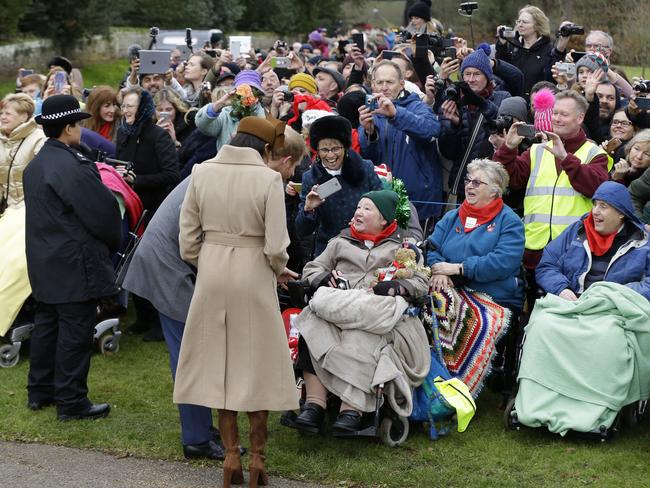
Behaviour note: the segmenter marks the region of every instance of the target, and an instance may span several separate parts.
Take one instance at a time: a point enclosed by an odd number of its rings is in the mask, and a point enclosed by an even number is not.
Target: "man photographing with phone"
[[[524,138],[517,133],[521,122],[513,124],[506,136],[505,144],[495,152],[493,159],[503,164],[509,174],[511,188],[525,188],[524,208],[525,242],[524,264],[534,284],[534,269],[541,258],[543,248],[551,240],[555,238],[569,225],[577,220],[592,208],[591,197],[600,184],[609,179],[607,156],[603,149],[587,139],[581,126],[588,108],[588,102],[576,92],[568,90],[556,94],[552,118],[553,132],[537,133],[543,139],[518,157],[517,148]]]

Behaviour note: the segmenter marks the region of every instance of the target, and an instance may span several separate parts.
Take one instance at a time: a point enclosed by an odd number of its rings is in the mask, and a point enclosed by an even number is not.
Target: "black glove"
[[[402,287],[398,281],[391,280],[389,281],[383,281],[378,283],[373,287],[373,291],[375,295],[386,296],[395,296],[402,295]]]
[[[463,95],[463,103],[466,105],[473,105],[478,107],[482,112],[487,106],[487,100],[486,100],[472,90],[466,82],[461,82],[457,84]]]

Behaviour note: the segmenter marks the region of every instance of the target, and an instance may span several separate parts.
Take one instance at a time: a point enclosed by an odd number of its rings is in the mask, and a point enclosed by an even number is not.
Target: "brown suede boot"
[[[250,427],[250,444],[249,488],[255,488],[259,485],[264,486],[268,485],[268,477],[265,470],[264,462],[265,458],[264,453],[267,440],[267,427],[268,411],[257,411],[255,412],[248,412]]]
[[[220,433],[222,442],[226,450],[226,455],[223,464],[223,488],[229,488],[231,484],[238,485],[244,482],[239,445],[239,438],[237,420],[237,412],[228,410],[218,410],[218,420]]]

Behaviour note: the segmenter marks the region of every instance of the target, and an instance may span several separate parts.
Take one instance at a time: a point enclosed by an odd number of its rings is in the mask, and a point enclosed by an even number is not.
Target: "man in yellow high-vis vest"
[[[495,152],[493,159],[503,164],[510,176],[510,188],[526,188],[524,202],[524,217],[526,244],[524,264],[528,271],[533,271],[541,258],[544,246],[559,235],[566,227],[592,208],[591,197],[600,184],[608,180],[608,160],[605,151],[588,139],[581,126],[588,107],[586,99],[575,91],[567,90],[555,95],[555,102],[552,118],[553,132],[540,133],[541,140],[519,156],[517,149],[523,138],[517,135],[517,124],[513,124],[506,137],[505,144]]]

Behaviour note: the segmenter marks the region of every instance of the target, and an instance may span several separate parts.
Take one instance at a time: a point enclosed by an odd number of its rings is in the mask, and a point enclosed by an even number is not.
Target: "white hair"
[[[497,197],[502,197],[508,186],[509,182],[509,175],[508,173],[501,163],[493,161],[489,159],[475,159],[467,166],[467,172],[472,173],[478,171],[482,171],[488,180],[486,182],[491,193],[496,193]]]

